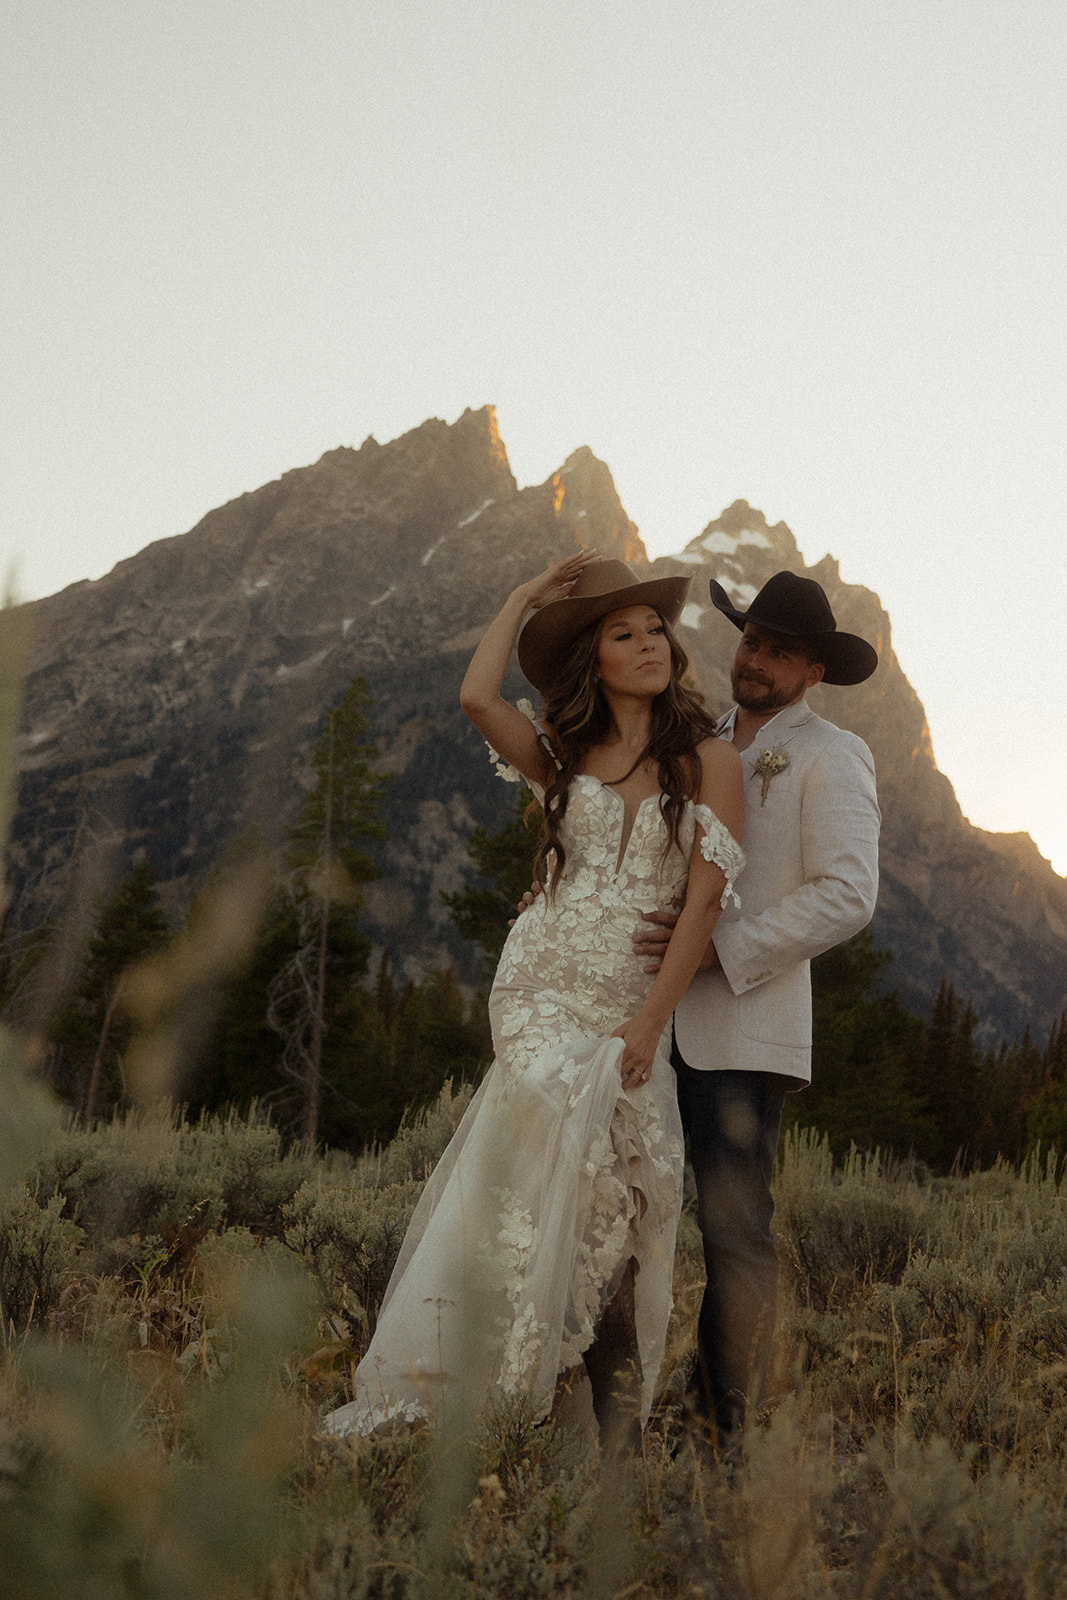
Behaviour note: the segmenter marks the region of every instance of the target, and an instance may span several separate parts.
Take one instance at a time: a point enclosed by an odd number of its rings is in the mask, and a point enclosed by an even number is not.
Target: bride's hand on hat
[[[527,604],[531,609],[539,609],[548,604],[566,598],[583,569],[592,562],[600,559],[597,551],[593,549],[580,551],[558,562],[550,564],[543,573],[522,586]]]

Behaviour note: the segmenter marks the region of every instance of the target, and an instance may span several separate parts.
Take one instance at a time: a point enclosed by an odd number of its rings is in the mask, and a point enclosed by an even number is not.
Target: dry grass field
[[[0,1154],[0,1289],[5,1313],[0,1385],[0,1593],[26,1600],[192,1600],[252,1596],[270,1600],[358,1600],[364,1597],[730,1597],[735,1600],[1050,1598],[1067,1592],[1067,1193],[1050,1167],[947,1179],[857,1156],[836,1170],[819,1141],[795,1135],[782,1152],[776,1223],[785,1278],[771,1402],[752,1424],[746,1467],[732,1483],[696,1455],[672,1404],[687,1360],[700,1281],[696,1227],[684,1216],[665,1391],[633,1468],[601,1472],[594,1443],[580,1425],[534,1424],[522,1406],[500,1406],[459,1436],[423,1434],[353,1445],[321,1438],[316,1419],[344,1397],[345,1373],[363,1346],[419,1185],[456,1123],[469,1091],[450,1093],[373,1159],[312,1159],[284,1149],[268,1124],[234,1117],[190,1127],[171,1110],[129,1117],[87,1132],[58,1127],[9,1050]]]

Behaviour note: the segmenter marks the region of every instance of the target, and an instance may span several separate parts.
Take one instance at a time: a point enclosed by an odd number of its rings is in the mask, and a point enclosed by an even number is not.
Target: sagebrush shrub
[[[285,1208],[315,1168],[314,1160],[299,1148],[285,1149],[280,1131],[262,1118],[232,1113],[222,1116],[208,1116],[193,1124],[182,1124],[177,1131],[182,1146],[195,1152],[199,1170],[217,1169],[221,1194],[223,1227],[246,1227],[258,1235],[282,1238],[286,1225]]]
[[[86,1230],[87,1266],[102,1272],[127,1267],[143,1269],[169,1251],[183,1263],[189,1262],[199,1239],[228,1226],[249,1228],[261,1236],[282,1238],[286,1226],[285,1208],[313,1168],[310,1158],[297,1151],[284,1151],[279,1132],[257,1116],[209,1116],[191,1125],[177,1112],[167,1107],[150,1115],[130,1113],[94,1130],[69,1129],[55,1135],[37,1166],[35,1185],[40,1193],[61,1195],[68,1214]]]
[[[385,1182],[398,1183],[410,1179],[423,1184],[440,1158],[467,1111],[474,1093],[471,1085],[463,1084],[454,1091],[451,1081],[445,1084],[434,1102],[403,1123],[397,1134],[381,1155],[381,1171]]]
[[[84,1231],[63,1214],[64,1202],[60,1196],[52,1196],[42,1203],[21,1183],[0,1199],[0,1307],[5,1323],[20,1329],[33,1320],[45,1319],[58,1305],[63,1288],[76,1266]]]
[[[467,1089],[443,1097],[373,1157],[320,1159],[291,1152],[256,1118],[145,1118],[54,1136],[30,1189],[12,1190],[0,1210],[0,1287],[17,1326],[35,1318],[48,1332],[8,1340],[0,1382],[0,1583],[25,1598],[187,1600],[206,1594],[274,1600],[585,1595],[703,1596],[705,1600],[918,1600],[951,1594],[958,1600],[1054,1600],[1067,1562],[1067,1189],[1048,1163],[948,1180],[858,1154],[839,1166],[811,1134],[785,1140],[776,1188],[784,1279],[773,1398],[750,1428],[747,1469],[731,1488],[680,1425],[672,1388],[656,1414],[633,1472],[601,1472],[591,1431],[571,1420],[539,1424],[520,1402],[490,1407],[470,1435],[446,1440],[428,1432],[352,1445],[315,1434],[322,1413],[343,1398],[343,1364],[362,1354],[421,1184],[470,1103]],[[681,1369],[703,1287],[700,1241],[689,1210],[680,1229],[668,1365]],[[315,1284],[311,1309],[291,1276],[298,1259]]]
[[[362,1349],[368,1341],[421,1186],[411,1178],[381,1187],[326,1187],[311,1183],[305,1184],[286,1208],[285,1243],[307,1263],[318,1281],[325,1305],[339,1312],[358,1351]]]
[[[69,1215],[86,1231],[87,1269],[102,1272],[120,1270],[125,1266],[143,1267],[171,1249],[180,1249],[219,1225],[223,1216],[222,1176],[214,1164],[203,1165],[196,1141],[182,1143],[170,1112],[149,1117],[130,1115],[95,1130],[70,1130],[56,1138],[38,1167],[36,1182],[40,1193],[62,1195]]]
[[[943,1600],[948,1594],[964,1600],[999,1600],[1014,1595],[1030,1600],[1052,1600],[1062,1594],[1062,1574],[1067,1542],[1060,1509],[1029,1489],[1024,1479],[996,1464],[987,1472],[975,1473],[973,1452],[956,1450],[944,1437],[920,1445],[905,1428],[892,1439],[883,1435],[847,1474],[841,1486],[848,1495],[850,1513],[862,1507],[860,1520],[850,1521],[850,1565],[835,1572],[834,1593],[850,1600]]]
[[[787,1137],[776,1192],[775,1233],[782,1264],[792,1278],[797,1297],[821,1312],[848,1301],[861,1284],[900,1281],[911,1257],[925,1237],[931,1215],[928,1189],[909,1181],[900,1167],[886,1173],[879,1156],[853,1151],[840,1169],[833,1168],[827,1145],[808,1130],[798,1130]]]

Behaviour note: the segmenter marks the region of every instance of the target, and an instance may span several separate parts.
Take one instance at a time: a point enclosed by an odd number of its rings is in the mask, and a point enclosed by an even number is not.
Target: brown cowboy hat
[[[782,635],[804,638],[824,667],[824,681],[831,684],[854,685],[866,680],[879,664],[876,650],[862,637],[838,630],[834,616],[824,591],[816,580],[781,571],[768,580],[744,613],[734,607],[721,584],[711,579],[710,588],[713,604],[741,631],[748,621]]]
[[[517,647],[519,664],[526,678],[542,692],[553,679],[562,656],[585,629],[615,610],[647,602],[671,625],[681,615],[692,577],[678,576],[642,581],[625,562],[611,558],[592,562],[581,571],[569,595],[535,610],[521,631]]]

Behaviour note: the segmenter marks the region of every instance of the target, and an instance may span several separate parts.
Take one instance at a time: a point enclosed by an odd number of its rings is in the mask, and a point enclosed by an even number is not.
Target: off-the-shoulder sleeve
[[[486,740],[486,747],[497,776],[510,783],[526,783],[535,795],[539,802],[543,804],[545,791],[540,785],[527,779],[516,767],[505,762]],[[517,702],[517,708],[533,724],[542,745],[558,767],[558,763],[550,747],[544,730],[538,721],[533,706],[529,700],[524,698]]]
[[[726,882],[720,902],[720,907],[725,908],[730,901],[740,909],[740,899],[734,887],[735,880],[744,867],[746,858],[740,845],[722,822],[708,806],[699,803],[694,806],[694,815],[703,832],[700,844],[701,853],[706,861],[718,865],[725,875]]]

